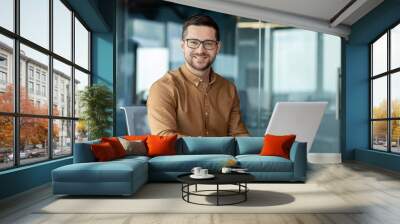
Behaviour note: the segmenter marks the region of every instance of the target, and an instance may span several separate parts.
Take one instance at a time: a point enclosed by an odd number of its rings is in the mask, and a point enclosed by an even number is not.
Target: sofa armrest
[[[294,142],[291,148],[290,153],[290,159],[293,163],[294,168],[293,173],[293,177],[295,181],[305,181],[306,179],[307,165],[307,143],[305,142]]]
[[[93,140],[95,141],[90,141],[78,143],[75,143],[74,147],[73,162],[74,163],[80,163],[91,162],[95,162],[96,160],[91,150],[91,145],[94,144],[100,143],[100,140]]]

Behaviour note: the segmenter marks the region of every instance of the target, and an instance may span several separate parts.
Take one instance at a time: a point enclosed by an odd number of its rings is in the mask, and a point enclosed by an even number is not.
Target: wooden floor
[[[306,224],[321,223],[359,223],[400,224],[400,174],[391,172],[357,163],[346,163],[337,165],[311,165],[308,175],[308,182],[319,184],[345,200],[350,202],[354,201],[366,204],[361,213],[351,214],[237,214],[117,214],[37,214],[32,212],[37,208],[53,200],[49,184],[0,202],[0,223],[25,223],[29,224],[72,223],[82,223],[87,224],[91,223],[120,224],[155,224],[159,223],[166,224],[215,224],[226,223],[230,224],[289,223],[302,223]]]

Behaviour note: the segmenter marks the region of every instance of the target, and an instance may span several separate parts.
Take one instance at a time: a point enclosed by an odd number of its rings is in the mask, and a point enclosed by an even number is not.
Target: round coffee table
[[[182,199],[187,202],[190,203],[202,205],[217,205],[217,206],[238,204],[247,200],[247,193],[249,190],[246,184],[255,180],[255,178],[253,175],[246,173],[231,173],[225,174],[219,173],[213,174],[215,177],[211,179],[194,179],[190,177],[191,173],[186,174],[178,175],[177,180],[182,183],[181,192],[182,190]],[[216,197],[216,204],[209,204],[197,203],[190,200],[190,196]],[[220,203],[221,197],[231,197],[234,196],[240,196],[239,200],[229,203]],[[217,189],[213,190],[198,190],[196,185],[215,185]],[[237,190],[228,190],[220,189],[220,185],[234,185],[238,186]],[[190,191],[190,186],[195,185],[195,191]],[[204,193],[215,192],[215,194],[206,194]]]

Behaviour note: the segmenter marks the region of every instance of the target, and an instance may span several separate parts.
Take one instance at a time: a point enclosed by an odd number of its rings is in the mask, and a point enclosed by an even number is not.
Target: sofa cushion
[[[177,135],[162,136],[150,135],[147,138],[146,142],[148,147],[148,151],[147,155],[152,157],[156,156],[171,155],[175,155],[176,153],[176,147]]]
[[[276,135],[266,134],[264,138],[264,144],[262,149],[260,153],[260,155],[265,156],[278,156],[283,157],[287,159],[290,159],[290,150],[293,143],[295,141],[296,135],[284,135],[278,136]]]
[[[218,171],[226,164],[229,159],[236,159],[230,155],[223,155],[207,154],[205,155],[184,155],[164,156],[154,157],[149,160],[149,170],[153,172],[156,171],[171,172],[169,171],[180,172],[191,172],[192,167],[202,167],[208,169],[212,172]]]
[[[260,153],[264,143],[264,137],[236,137],[237,146],[236,149],[236,155],[251,154],[258,154]]]
[[[101,161],[100,162],[113,160],[118,158],[115,151],[110,143],[106,142],[104,142],[97,144],[93,144],[91,145],[91,149],[97,161]]]
[[[147,155],[147,149],[144,142],[140,140],[128,140],[118,137],[119,140],[126,152],[126,155],[139,155],[143,156]]]
[[[101,162],[81,163],[72,164],[60,167],[52,171],[53,181],[62,182],[128,182],[132,181],[132,177],[134,172],[142,172],[148,169],[144,169],[145,166],[147,166],[146,162],[139,159],[132,159],[128,160],[121,159],[123,160],[117,160],[105,162]]]
[[[289,160],[282,157],[272,156],[249,155],[239,155],[235,157],[238,161],[241,168],[247,168],[249,172],[292,172],[293,170],[293,165],[292,161]]]
[[[114,150],[115,154],[117,158],[121,158],[126,156],[126,152],[123,146],[120,142],[118,138],[116,137],[105,137],[101,138],[102,143],[105,142],[111,143],[110,144]]]
[[[234,155],[235,151],[235,143],[233,137],[182,137],[178,142],[177,146],[178,154],[192,155],[207,154],[219,154]]]

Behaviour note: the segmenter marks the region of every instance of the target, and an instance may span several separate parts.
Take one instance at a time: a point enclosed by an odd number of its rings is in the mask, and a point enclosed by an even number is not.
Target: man
[[[180,136],[235,136],[248,135],[248,132],[241,119],[239,98],[235,86],[212,70],[211,66],[221,47],[218,25],[209,16],[203,15],[196,15],[191,17],[184,23],[183,27],[181,45],[186,63],[176,70],[170,71],[152,85],[149,92],[149,96],[147,102],[149,126],[153,135],[166,135],[177,134]]]

